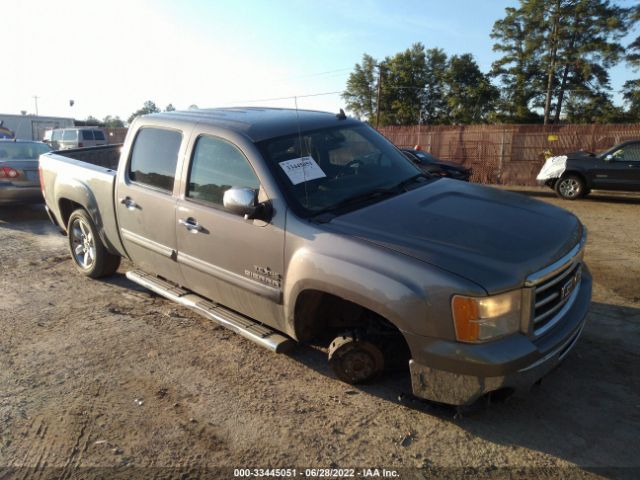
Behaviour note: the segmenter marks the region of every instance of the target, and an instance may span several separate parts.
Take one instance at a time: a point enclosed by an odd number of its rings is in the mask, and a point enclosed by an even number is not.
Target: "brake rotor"
[[[330,367],[339,379],[350,384],[355,384],[365,382],[370,379],[381,373],[384,368],[384,356],[380,349],[374,344],[368,341],[356,339],[352,336],[340,336],[333,340],[329,348],[328,358]]]

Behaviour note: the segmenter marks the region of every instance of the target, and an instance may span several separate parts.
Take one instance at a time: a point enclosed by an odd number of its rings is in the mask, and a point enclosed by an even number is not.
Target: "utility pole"
[[[36,95],[33,96],[35,103],[35,108],[36,116],[38,116],[38,102],[37,102],[39,97]]]
[[[376,130],[379,126],[380,116],[380,106],[381,92],[383,76],[383,65],[379,63],[378,68],[379,72],[377,89],[376,110]]]

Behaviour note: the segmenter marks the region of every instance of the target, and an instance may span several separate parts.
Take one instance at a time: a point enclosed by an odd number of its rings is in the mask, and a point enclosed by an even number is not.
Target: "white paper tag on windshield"
[[[310,156],[306,156],[300,158],[279,162],[280,166],[287,175],[294,186],[303,182],[314,180],[320,178],[326,177],[326,175],[314,159]]]

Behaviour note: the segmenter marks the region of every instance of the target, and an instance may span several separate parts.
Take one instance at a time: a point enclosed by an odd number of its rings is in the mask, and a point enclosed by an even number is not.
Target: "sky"
[[[339,94],[344,90],[349,74],[365,53],[380,59],[404,50],[416,42],[422,42],[427,48],[441,47],[448,55],[472,52],[482,70],[487,72],[498,55],[492,51],[491,29],[496,20],[503,17],[505,7],[517,5],[517,0],[261,0],[224,1],[220,0],[112,0],[108,1],[78,0],[22,0],[3,2],[0,20],[0,45],[4,54],[0,76],[0,113],[18,114],[23,110],[35,114],[36,95],[39,114],[83,119],[90,115],[102,119],[107,115],[118,116],[125,120],[148,99],[163,109],[170,103],[180,110],[195,104],[201,108],[243,105],[293,107],[337,111],[345,105]],[[625,81],[640,76],[625,65],[619,65],[610,71],[613,90],[618,92]],[[637,28],[623,43],[627,44],[640,33]],[[630,6],[635,0],[618,0],[618,4]],[[620,95],[616,93],[613,100],[620,102]]]

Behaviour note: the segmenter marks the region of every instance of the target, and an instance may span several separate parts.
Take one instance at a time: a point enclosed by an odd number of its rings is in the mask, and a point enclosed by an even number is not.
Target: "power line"
[[[341,90],[339,91],[326,92],[300,95],[294,95],[282,97],[266,98],[262,99],[242,100],[230,102],[228,103],[230,104],[257,103],[284,100],[290,100],[298,98],[304,98],[321,96],[338,94],[342,94],[344,92]]]
[[[333,74],[339,72],[345,72],[352,69],[354,67],[347,67],[343,68],[326,71],[314,73],[300,75],[294,76],[282,77],[274,81],[287,80],[304,78],[308,78],[326,75]]]

